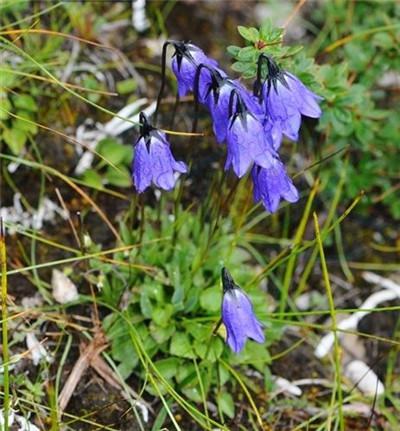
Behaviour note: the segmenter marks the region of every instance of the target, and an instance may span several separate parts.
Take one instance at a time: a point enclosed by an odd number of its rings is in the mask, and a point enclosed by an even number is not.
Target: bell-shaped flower
[[[265,339],[261,323],[259,322],[254,313],[253,306],[249,298],[244,291],[239,288],[234,282],[231,276],[227,270],[223,267],[222,272],[222,280],[224,293],[222,303],[222,320],[226,328],[227,333],[227,337],[226,341],[233,352],[238,353],[243,349],[248,337],[259,343],[263,343]]]
[[[261,88],[261,96],[264,106],[266,114],[272,122],[278,124],[284,135],[293,140],[297,140],[301,122],[301,115],[313,118],[319,118],[321,115],[321,109],[318,103],[323,99],[311,91],[294,75],[286,71],[280,69],[276,63],[269,57],[264,56],[260,56],[259,62],[266,59],[268,68],[268,76]]]
[[[204,64],[212,68],[217,68],[218,64],[216,61],[206,56],[206,55],[200,48],[193,44],[181,42],[172,42],[175,48],[175,52],[172,58],[171,66],[174,74],[175,74],[178,84],[178,93],[179,97],[185,96],[189,91],[193,91],[196,73],[197,69],[200,64]],[[209,75],[204,72],[200,77],[201,85],[203,86],[206,84],[202,81]]]
[[[216,83],[212,82],[209,84],[210,88],[205,103],[208,107],[213,120],[213,130],[219,144],[221,143],[226,139],[228,126],[230,119],[230,105],[232,102],[233,93],[238,94],[249,112],[250,111],[254,117],[258,116],[262,117],[263,111],[261,107],[257,101],[239,81],[226,78],[220,78]]]
[[[265,168],[270,166],[276,153],[273,147],[271,135],[265,129],[261,120],[246,109],[239,97],[236,111],[230,118],[230,122],[227,129],[226,142],[227,140],[227,159],[225,165],[225,170],[232,166],[236,175],[240,178],[246,173],[253,163]]]
[[[267,168],[256,166],[252,168],[253,190],[255,203],[261,201],[266,209],[267,210],[272,213],[276,211],[282,198],[291,203],[298,201],[299,195],[297,190],[293,184],[292,180],[287,175],[284,165],[278,158],[274,158],[272,164]]]
[[[133,171],[132,178],[136,189],[140,194],[153,183],[155,186],[168,191],[174,188],[177,178],[176,173],[187,173],[187,167],[185,163],[180,161],[176,161],[171,152],[169,143],[164,132],[149,125],[143,114],[141,114],[141,135],[137,141],[135,147],[135,152],[133,162]]]

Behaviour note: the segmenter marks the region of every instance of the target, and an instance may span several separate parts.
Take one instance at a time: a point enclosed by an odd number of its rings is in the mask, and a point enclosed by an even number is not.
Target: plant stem
[[[339,340],[337,332],[336,311],[331,287],[330,283],[328,270],[325,257],[320,231],[317,214],[314,211],[313,215],[316,237],[320,256],[321,268],[329,304],[332,325],[332,329],[334,337],[334,351],[335,373],[336,390],[333,391],[332,396],[332,404],[334,404],[335,393],[337,390],[339,417],[339,427],[340,431],[344,431],[344,420],[342,407],[343,403],[343,398],[341,382],[341,358]],[[329,413],[328,420],[328,430],[332,429],[330,423],[331,417]]]
[[[7,300],[7,277],[6,254],[5,234],[3,227],[3,220],[0,218],[0,256],[1,278],[1,288],[2,310],[2,337],[3,359],[3,370],[4,392],[4,404],[3,408],[4,416],[4,431],[9,431],[9,426],[8,422],[10,402],[9,393],[9,360],[8,337],[8,324],[7,317],[8,319]]]

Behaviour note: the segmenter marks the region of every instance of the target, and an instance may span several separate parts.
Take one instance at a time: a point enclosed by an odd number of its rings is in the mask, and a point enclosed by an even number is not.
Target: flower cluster
[[[319,119],[321,112],[318,102],[321,98],[307,89],[301,81],[292,74],[282,69],[268,56],[261,54],[258,61],[258,74],[252,94],[237,80],[233,80],[220,68],[215,60],[210,58],[198,47],[191,43],[168,41],[163,50],[163,71],[165,67],[166,46],[171,44],[174,48],[171,67],[178,83],[178,97],[184,96],[192,91],[197,102],[207,107],[213,122],[213,130],[218,143],[226,143],[227,151],[225,170],[232,169],[239,179],[250,171],[254,186],[254,198],[256,202],[261,201],[268,211],[276,212],[281,199],[295,203],[299,197],[297,190],[288,175],[278,153],[283,136],[297,141],[302,115]],[[176,162],[171,155],[168,144],[163,133],[152,128],[151,139],[140,137],[137,144],[134,165],[134,180],[137,191],[142,192],[152,181],[156,185],[168,191],[174,184],[172,172],[186,173],[186,166],[181,162]],[[265,79],[261,78],[262,65],[267,65],[267,75]],[[159,100],[163,89],[162,83]],[[160,181],[161,177],[169,180]],[[163,174],[160,178],[160,169]]]

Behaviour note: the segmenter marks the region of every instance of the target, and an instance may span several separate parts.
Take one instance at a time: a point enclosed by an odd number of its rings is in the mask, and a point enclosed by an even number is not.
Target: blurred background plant
[[[11,408],[22,418],[41,429],[214,429],[261,429],[269,424],[278,429],[396,429],[399,423],[399,299],[381,301],[347,334],[341,332],[340,345],[322,361],[315,352],[321,337],[334,323],[355,313],[389,280],[398,283],[400,197],[399,176],[399,71],[400,8],[397,2],[335,0],[327,2],[239,2],[159,1],[143,2],[40,2],[0,1],[0,69],[1,215],[7,228],[9,319],[5,321],[10,335]],[[306,120],[298,144],[284,141],[283,154],[303,198],[295,205],[284,204],[274,216],[253,204],[248,181],[237,184],[230,175],[223,175],[223,148],[213,141],[208,115],[200,110],[199,129],[207,134],[203,137],[170,136],[178,158],[192,164],[174,192],[161,194],[156,190],[137,197],[132,188],[129,173],[138,112],[145,108],[151,116],[159,87],[161,46],[166,37],[193,41],[251,87],[258,52],[267,52],[324,99],[321,121]],[[213,334],[219,318],[222,293],[219,277],[223,265],[227,266],[240,286],[250,295],[267,334],[265,346],[249,342],[241,355],[233,355],[225,345],[223,327]],[[185,132],[191,129],[193,109],[190,96],[182,100],[175,114],[174,130]],[[167,129],[172,121],[176,84],[169,72],[169,90],[161,105],[160,122]],[[389,278],[372,286],[363,281],[366,271],[383,271]],[[348,366],[357,357],[367,368],[363,375],[351,374]],[[316,236],[312,212],[317,212],[322,234]],[[378,390],[377,375],[384,390],[375,402],[372,397]],[[321,257],[318,240],[323,242],[328,266]],[[373,377],[368,389],[360,387],[366,375]],[[0,365],[0,384],[4,383],[5,364]],[[62,269],[61,282],[51,269]],[[334,309],[327,298],[334,292]]]

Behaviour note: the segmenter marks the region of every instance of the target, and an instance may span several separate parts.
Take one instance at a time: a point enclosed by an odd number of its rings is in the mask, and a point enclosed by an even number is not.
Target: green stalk
[[[337,390],[338,402],[339,426],[341,431],[344,431],[344,419],[342,407],[343,403],[343,398],[341,382],[341,367],[340,363],[341,359],[339,341],[337,333],[336,311],[330,283],[328,270],[325,257],[320,231],[319,226],[318,218],[315,212],[313,213],[316,237],[319,250],[321,264],[321,268],[329,304],[333,335],[334,335],[334,352],[335,374],[335,385],[336,387],[332,394],[332,405],[334,404],[334,400]],[[331,421],[331,414],[328,415],[328,431],[331,429],[330,419]]]
[[[281,295],[279,310],[281,317],[282,317],[286,307],[289,290],[292,279],[297,259],[297,254],[293,252],[290,256],[288,260],[284,277]],[[319,186],[319,179],[314,184],[314,185],[308,198],[304,212],[294,238],[293,243],[293,247],[299,246],[301,244],[303,237],[307,224],[312,205],[317,191]]]
[[[0,218],[0,256],[1,278],[1,289],[2,311],[2,337],[3,359],[3,373],[4,387],[4,404],[3,408],[4,416],[4,431],[9,431],[9,426],[8,422],[10,403],[10,399],[9,392],[10,388],[9,381],[9,360],[8,337],[8,321],[7,298],[7,277],[6,254],[5,236],[3,226],[3,220]]]
[[[345,164],[341,172],[338,185],[330,207],[328,213],[327,217],[324,223],[323,230],[324,231],[329,228],[333,221],[334,221],[338,205],[339,205],[341,195],[346,178],[348,159],[346,159]],[[297,297],[305,290],[308,279],[314,267],[315,263],[318,253],[318,246],[315,246],[308,261],[303,273],[300,278],[297,289],[295,293],[295,298]],[[335,219],[335,225],[334,230],[338,225]]]

